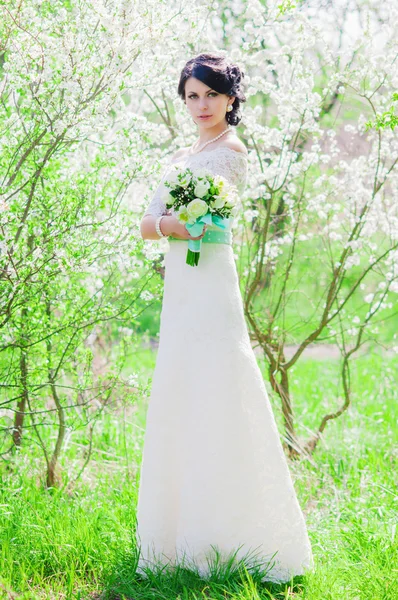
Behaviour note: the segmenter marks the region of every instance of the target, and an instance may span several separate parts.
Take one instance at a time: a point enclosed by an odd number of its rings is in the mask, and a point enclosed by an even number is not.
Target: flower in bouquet
[[[204,215],[208,212],[208,207],[207,203],[203,200],[199,198],[195,198],[195,199],[189,202],[186,208],[190,218],[196,220],[200,217]]]
[[[199,180],[196,184],[194,191],[194,192],[198,198],[202,198],[208,193],[210,186],[210,182],[207,180]]]
[[[220,175],[214,175],[205,169],[196,170],[195,175],[190,168],[183,169],[176,164],[164,183],[168,190],[164,192],[163,199],[167,209],[173,207],[175,215],[180,222],[184,224],[191,235],[195,237],[202,233],[204,225],[213,225],[222,230],[226,230],[231,216],[236,215],[238,197],[236,188]],[[189,239],[186,263],[192,266],[197,266],[199,262],[201,243],[201,239],[197,240]]]

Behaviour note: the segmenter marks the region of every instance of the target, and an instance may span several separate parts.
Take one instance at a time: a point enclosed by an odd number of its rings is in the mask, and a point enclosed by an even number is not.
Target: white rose
[[[226,204],[225,202],[225,207],[228,208],[232,208],[236,206],[237,204],[238,198],[236,194],[232,193],[230,193],[229,195],[228,193]]]
[[[187,174],[185,175],[179,179],[177,183],[182,187],[186,188],[188,186],[192,179],[191,175]]]
[[[226,197],[224,196],[216,195],[212,198],[215,198],[210,202],[210,206],[213,208],[217,209],[222,208],[225,204]]]
[[[181,168],[177,166],[174,166],[171,170],[169,174],[167,175],[166,180],[168,182],[174,186],[179,183],[178,180],[178,176],[181,172]]]
[[[195,187],[194,190],[195,195],[199,198],[201,198],[206,195],[210,187],[210,183],[207,181],[198,181],[198,182]]]
[[[187,211],[190,218],[192,218],[196,219],[200,217],[208,212],[208,206],[206,202],[198,198],[196,198],[187,204]]]
[[[161,195],[161,199],[164,204],[168,207],[172,206],[174,203],[176,199],[171,195],[168,189],[165,189]]]

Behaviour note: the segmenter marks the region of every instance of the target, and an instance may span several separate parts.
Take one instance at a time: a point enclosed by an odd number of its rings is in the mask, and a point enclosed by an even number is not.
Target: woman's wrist
[[[165,215],[161,220],[159,224],[159,226],[163,234],[166,236],[172,235],[174,231],[174,217],[171,215]]]

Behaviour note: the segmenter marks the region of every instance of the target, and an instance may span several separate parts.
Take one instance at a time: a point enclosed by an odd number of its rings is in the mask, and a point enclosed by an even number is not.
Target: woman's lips
[[[199,116],[198,118],[200,119],[205,120],[211,117],[213,115],[207,115],[205,116]]]

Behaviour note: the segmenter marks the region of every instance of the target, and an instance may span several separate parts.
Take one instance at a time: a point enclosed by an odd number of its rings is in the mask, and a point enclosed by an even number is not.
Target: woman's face
[[[223,121],[227,125],[226,117],[227,109],[228,104],[232,104],[235,98],[215,91],[199,80],[193,77],[189,77],[185,83],[185,99],[186,105],[195,123],[202,128],[212,128]],[[208,118],[202,119],[200,115],[208,115]]]

